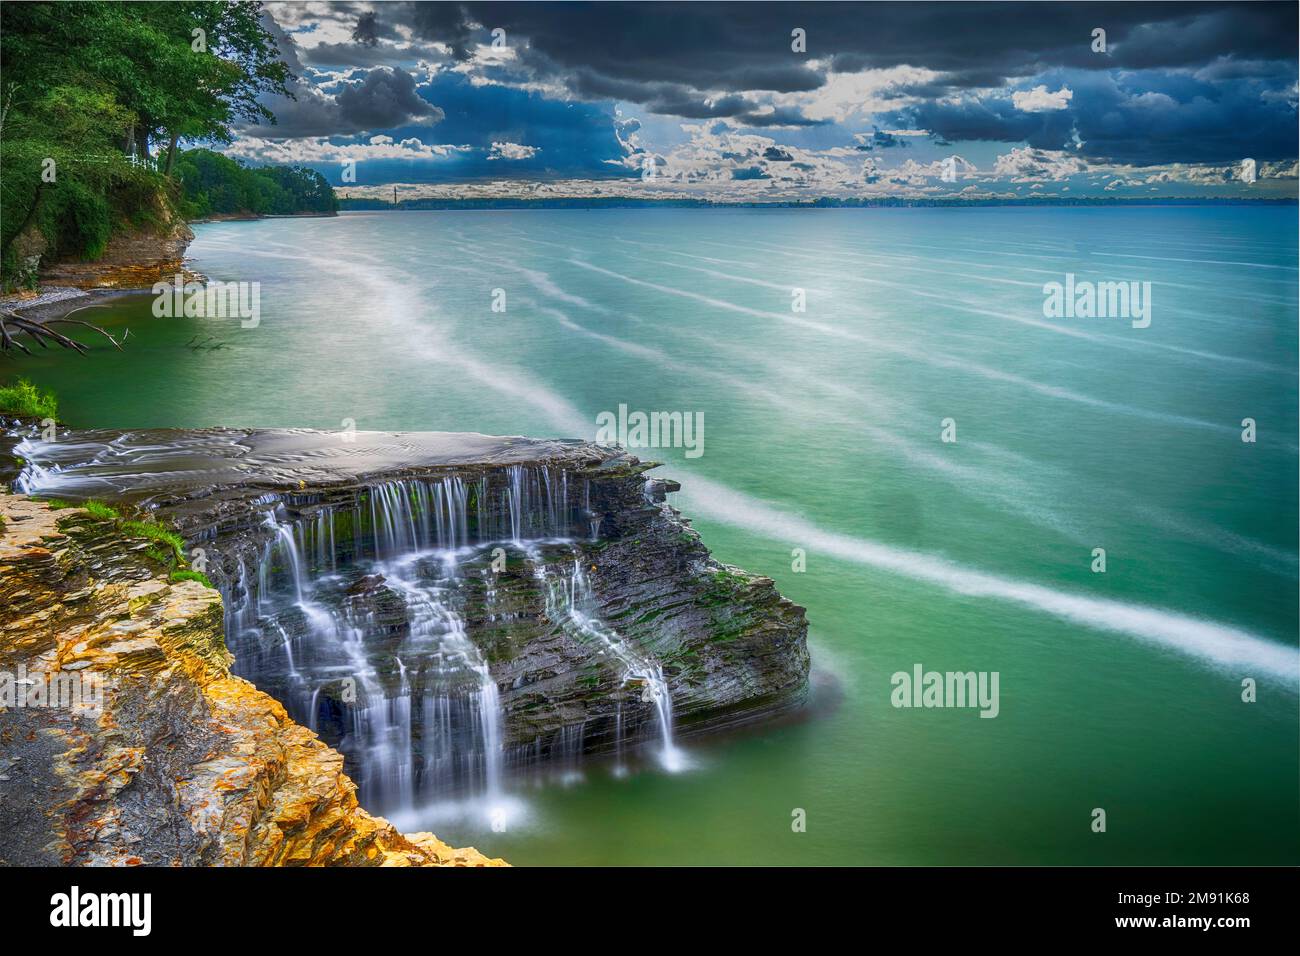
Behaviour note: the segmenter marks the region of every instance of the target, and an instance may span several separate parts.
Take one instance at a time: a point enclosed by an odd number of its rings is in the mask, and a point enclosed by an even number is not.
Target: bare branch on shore
[[[118,351],[123,351],[120,342],[104,329],[86,321],[67,317],[53,318],[42,321],[21,316],[15,311],[2,311],[0,315],[0,349],[7,352],[15,348],[30,356],[30,350],[14,336],[19,333],[24,333],[43,348],[49,348],[49,341],[82,354],[88,354],[86,346],[49,327],[55,324],[71,324],[85,327],[105,337]]]

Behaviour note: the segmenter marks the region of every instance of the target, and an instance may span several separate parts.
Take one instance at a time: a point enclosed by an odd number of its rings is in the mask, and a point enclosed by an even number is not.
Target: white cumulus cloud
[[[1049,91],[1045,85],[1039,85],[1028,91],[1013,91],[1012,96],[1013,105],[1018,109],[1027,112],[1038,112],[1057,111],[1066,109],[1073,96],[1073,91],[1063,86],[1058,90],[1054,92]]]
[[[508,142],[493,142],[488,158],[490,160],[499,160],[503,159],[514,160],[522,160],[531,158],[539,151],[538,147]]]

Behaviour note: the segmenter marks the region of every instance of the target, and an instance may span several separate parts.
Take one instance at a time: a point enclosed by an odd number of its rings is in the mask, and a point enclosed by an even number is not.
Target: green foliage
[[[0,94],[0,208],[0,267],[8,284],[20,269],[14,241],[28,226],[45,239],[44,259],[100,256],[115,229],[167,216],[172,187],[167,178],[176,141],[228,142],[235,121],[275,122],[258,98],[267,93],[285,93],[292,77],[261,17],[261,3],[212,0],[123,3],[90,0],[76,3],[41,2],[4,4],[0,9],[0,60],[5,66]],[[167,148],[152,154],[150,143]]]
[[[178,570],[172,572],[170,576],[170,582],[175,583],[188,580],[198,582],[206,587],[216,589],[207,576],[201,572],[190,570]]]
[[[140,520],[123,518],[117,510],[99,501],[89,500],[79,505],[72,504],[58,499],[47,499],[47,506],[55,510],[80,507],[95,521],[112,521],[117,532],[126,537],[147,540],[151,545],[143,552],[147,557],[161,565],[167,570],[171,581],[192,580],[198,581],[208,587],[214,587],[204,573],[190,569],[184,555],[184,540],[166,526],[152,519]]]
[[[120,517],[119,513],[111,507],[99,501],[92,500],[84,502],[81,506],[83,510],[90,514],[92,518],[103,521],[112,520],[117,521]]]
[[[327,180],[313,169],[296,166],[248,167],[230,158],[207,149],[194,149],[178,153],[175,170],[181,189],[181,208],[188,219],[223,214],[249,214],[288,215],[302,213],[331,213],[337,210],[338,202]]]
[[[148,539],[166,547],[170,553],[160,552],[160,561],[167,557],[174,557],[178,563],[184,563],[184,543],[180,536],[157,522],[149,521],[124,520],[119,523],[119,530],[128,536]]]
[[[62,510],[76,507],[75,505],[62,499],[52,498],[44,499],[45,503],[50,510]]]
[[[41,419],[57,419],[57,399],[51,391],[41,392],[32,382],[20,378],[15,385],[0,385],[0,414],[6,414]]]
[[[62,201],[57,208],[43,210],[48,234],[54,233],[56,252],[76,253],[87,259],[97,259],[103,252],[111,236],[114,216],[106,194],[79,182],[72,182],[57,194]]]

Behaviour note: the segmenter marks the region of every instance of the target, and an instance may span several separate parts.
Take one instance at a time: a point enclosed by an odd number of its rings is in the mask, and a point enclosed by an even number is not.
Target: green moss
[[[714,608],[730,606],[735,602],[737,592],[749,585],[749,577],[724,569],[719,569],[711,573],[709,586],[700,596],[697,602],[700,606]]]
[[[716,586],[730,590],[747,585],[747,580],[744,576],[724,569],[713,572],[712,576]]]
[[[144,552],[145,556],[159,564],[171,574],[171,580],[198,580],[206,586],[213,587],[204,574],[188,569],[184,551],[185,543],[181,536],[159,522],[152,520],[125,519],[117,510],[100,501],[90,500],[78,505],[52,498],[46,503],[51,509],[80,508],[96,521],[113,522],[115,530],[124,537],[147,540],[151,544]]]
[[[64,500],[55,498],[44,499],[44,502],[50,510],[61,510],[76,507],[73,504]]]
[[[0,385],[0,413],[40,419],[57,419],[58,401],[51,391],[41,392],[36,386],[26,379],[19,379],[14,385]]]
[[[124,533],[133,537],[145,538],[166,546],[171,550],[178,561],[184,562],[184,540],[174,532],[155,522],[145,521],[125,520],[120,522],[119,529]]]
[[[118,520],[121,516],[116,510],[101,502],[92,500],[84,503],[80,506],[96,520]]]
[[[206,575],[201,572],[190,570],[178,570],[171,573],[169,580],[173,583],[184,581],[196,581],[209,588],[215,588]]]

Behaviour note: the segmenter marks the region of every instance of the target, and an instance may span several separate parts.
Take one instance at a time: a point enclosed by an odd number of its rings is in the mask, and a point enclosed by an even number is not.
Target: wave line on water
[[[1284,681],[1294,691],[1300,660],[1297,650],[1228,625],[1159,608],[1072,593],[967,568],[928,554],[900,549],[868,540],[823,530],[816,525],[745,496],[734,489],[693,475],[682,491],[698,513],[764,536],[815,548],[833,556],[936,585],[958,595],[990,597],[1025,606],[1092,629],[1119,633],[1197,658],[1220,668],[1246,668]]]
[[[834,557],[934,585],[955,594],[999,600],[1020,605],[1090,629],[1126,635],[1221,668],[1242,667],[1286,681],[1294,691],[1298,657],[1295,649],[1232,626],[1164,609],[1061,591],[1047,586],[964,567],[937,556],[896,548],[873,541],[827,530],[676,465],[687,479],[685,495],[699,514],[765,538],[814,547]],[[443,342],[426,350],[431,358],[461,367],[480,383],[503,394],[533,403],[539,413],[563,430],[586,435],[592,423],[567,399],[503,364],[485,362],[464,349],[451,349]],[[755,316],[789,321],[789,317],[710,299],[705,296],[636,279],[572,259],[573,264],[632,283],[671,292]],[[390,323],[397,315],[406,323],[417,310],[377,274],[368,276],[387,303]]]

